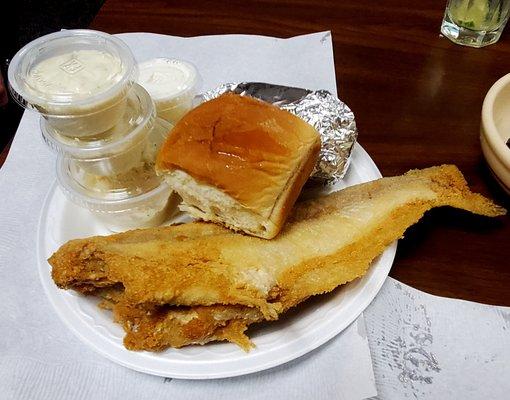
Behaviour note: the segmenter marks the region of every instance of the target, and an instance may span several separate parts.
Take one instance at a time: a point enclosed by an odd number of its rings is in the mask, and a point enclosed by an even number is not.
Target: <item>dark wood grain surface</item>
[[[456,46],[438,33],[446,1],[425,0],[413,3],[403,0],[343,0],[213,1],[107,0],[92,24],[92,28],[112,33],[141,31],[183,36],[235,33],[257,34],[284,37],[331,29],[333,36],[338,93],[355,113],[360,134],[359,140],[385,175],[401,174],[410,169],[446,163],[454,163],[459,166],[474,189],[493,198],[508,209],[510,202],[495,183],[484,162],[479,143],[480,110],[485,93],[498,78],[510,71],[510,32],[504,33],[499,43],[481,50]],[[391,276],[416,288],[439,295],[510,306],[510,223],[508,217],[490,220],[449,209],[440,209],[430,213],[418,224],[410,229],[400,243]]]

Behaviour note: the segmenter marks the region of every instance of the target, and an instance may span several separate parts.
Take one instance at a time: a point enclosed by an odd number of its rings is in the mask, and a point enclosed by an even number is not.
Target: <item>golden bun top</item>
[[[250,97],[231,94],[225,94],[217,98],[203,103],[185,115],[175,126],[158,154],[156,167],[159,172],[168,172],[176,169],[184,171],[199,181],[221,189],[246,207],[270,212],[282,190],[302,163],[304,158],[313,157],[317,158],[320,147],[320,136],[312,126],[290,113],[268,103]]]

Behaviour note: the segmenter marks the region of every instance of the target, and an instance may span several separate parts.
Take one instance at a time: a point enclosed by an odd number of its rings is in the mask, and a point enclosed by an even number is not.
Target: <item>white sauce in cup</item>
[[[26,78],[27,88],[42,97],[51,100],[55,97],[69,96],[76,100],[99,94],[114,86],[121,78],[125,68],[119,58],[106,52],[98,50],[78,50],[45,59],[36,64],[30,71]]]
[[[197,70],[193,64],[182,60],[162,58],[156,58],[138,64],[139,74],[138,83],[148,91],[155,103],[158,116],[172,123],[176,123],[180,118],[192,108],[192,104],[193,98],[197,93],[200,78]]]
[[[9,85],[12,95],[23,107],[39,111],[52,129],[67,137],[78,138],[97,136],[113,127],[123,115],[126,104],[126,97],[136,79],[137,67],[133,55],[129,49],[120,39],[102,32],[87,30],[67,30],[43,36],[31,42],[24,47],[13,57],[8,69]]]

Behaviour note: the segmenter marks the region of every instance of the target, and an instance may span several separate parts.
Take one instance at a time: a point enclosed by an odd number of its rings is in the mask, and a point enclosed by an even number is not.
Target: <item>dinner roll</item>
[[[185,115],[172,130],[157,157],[156,170],[165,176],[168,183],[183,199],[181,209],[200,219],[220,223],[232,229],[263,238],[270,239],[278,234],[302,188],[316,164],[321,144],[319,134],[312,126],[290,113],[270,104],[250,97],[231,94],[225,94],[217,98],[203,103]]]

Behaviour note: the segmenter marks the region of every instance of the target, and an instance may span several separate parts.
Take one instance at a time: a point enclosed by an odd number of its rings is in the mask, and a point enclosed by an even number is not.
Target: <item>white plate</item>
[[[352,323],[376,296],[389,272],[395,255],[396,243],[389,247],[373,264],[365,276],[324,296],[319,296],[298,307],[287,315],[283,315],[279,321],[254,327],[250,336],[256,345],[255,349],[247,353],[231,343],[213,343],[203,346],[191,346],[181,349],[169,349],[161,353],[127,351],[122,345],[123,329],[113,322],[110,312],[99,309],[95,300],[70,291],[59,290],[53,283],[47,258],[61,245],[70,239],[108,233],[88,212],[67,201],[57,186],[53,185],[44,203],[38,231],[38,256],[40,277],[46,293],[60,318],[84,343],[111,360],[134,370],[161,376],[185,379],[205,379],[237,376],[263,370],[285,363],[309,352],[328,341]],[[345,179],[339,184],[338,188],[376,179],[382,176],[374,163],[361,146],[355,145],[351,166]]]

